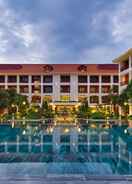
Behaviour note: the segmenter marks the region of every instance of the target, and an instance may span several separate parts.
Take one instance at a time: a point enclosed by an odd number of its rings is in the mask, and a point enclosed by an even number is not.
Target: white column
[[[88,84],[87,82],[88,88],[88,105],[90,105],[90,76],[88,76]]]
[[[17,75],[17,93],[20,93],[20,91],[19,88],[20,90],[19,83],[19,75]]]
[[[132,80],[132,56],[129,56],[129,80]]]
[[[102,104],[102,98],[101,100],[102,95],[102,91],[100,90],[102,90],[102,86],[101,75],[99,75],[99,104]]]
[[[110,84],[112,90],[113,87],[113,75],[111,75],[110,78]]]
[[[31,74],[29,77],[28,87],[29,85],[29,103],[31,103],[32,95],[32,85]]]
[[[8,87],[8,77],[9,76],[5,75],[5,89],[9,88]]]
[[[78,76],[74,74],[74,75],[69,76],[71,77],[70,80],[70,100],[73,101],[78,101]]]
[[[41,80],[40,84],[41,90],[40,95],[41,93],[41,105],[42,107],[43,99],[43,75],[41,75]]]
[[[121,68],[121,64],[119,63],[118,67],[119,66],[118,72],[119,82],[119,94],[121,94],[121,76],[120,72]]]
[[[53,101],[60,101],[60,75],[56,74],[57,75],[53,75]]]

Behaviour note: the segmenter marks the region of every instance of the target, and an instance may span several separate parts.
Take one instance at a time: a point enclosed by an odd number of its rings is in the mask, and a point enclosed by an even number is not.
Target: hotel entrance
[[[73,123],[75,120],[75,114],[76,110],[78,107],[79,103],[75,102],[67,102],[69,103],[65,102],[54,102],[56,103],[52,103],[52,107],[55,111],[56,116],[55,119],[56,117],[56,122],[60,124],[61,122],[62,124],[69,123]]]

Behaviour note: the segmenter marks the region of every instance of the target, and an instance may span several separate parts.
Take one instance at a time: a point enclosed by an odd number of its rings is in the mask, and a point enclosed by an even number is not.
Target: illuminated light
[[[68,127],[67,129],[66,127],[64,130],[64,133],[68,133],[69,131]]]
[[[24,136],[26,133],[25,129],[22,133]]]
[[[26,102],[24,100],[22,104],[25,105],[26,105]]]
[[[36,130],[38,130],[38,127],[35,127]]]
[[[53,132],[53,128],[51,127],[49,130],[50,134],[51,133]]]
[[[91,128],[96,128],[96,125],[95,124],[91,124]]]
[[[37,113],[38,111],[38,109],[33,110]]]
[[[15,107],[14,103],[13,105],[12,103],[11,107]]]
[[[124,105],[127,106],[129,104],[126,102],[124,102]]]
[[[92,108],[92,113],[95,113],[96,111],[95,107],[93,110]]]
[[[14,128],[15,124],[13,120],[12,124],[12,128]]]
[[[79,126],[77,130],[79,131],[77,132],[81,132],[81,128]]]
[[[125,128],[124,133],[127,134],[127,129],[126,130]]]

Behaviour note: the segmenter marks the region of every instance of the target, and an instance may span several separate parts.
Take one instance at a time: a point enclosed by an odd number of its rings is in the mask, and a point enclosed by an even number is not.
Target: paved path
[[[32,177],[24,176],[24,178],[19,177],[17,178],[12,177],[14,178],[6,177],[8,178],[1,177],[0,180],[0,184],[132,184],[132,176],[121,177],[121,176],[110,177],[94,176],[96,177],[92,176],[91,177],[89,176],[77,175],[71,176],[55,176],[49,175],[51,176],[41,177]]]

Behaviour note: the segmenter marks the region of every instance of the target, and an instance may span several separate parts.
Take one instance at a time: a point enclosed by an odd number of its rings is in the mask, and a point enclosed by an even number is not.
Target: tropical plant
[[[87,100],[83,100],[85,101],[82,101],[81,105],[79,106],[77,112],[76,113],[76,117],[79,118],[88,119],[90,117],[91,113],[91,109],[88,105],[88,101]]]
[[[54,118],[55,113],[54,112],[52,108],[49,104],[48,101],[44,100],[41,108],[41,113],[42,117],[46,119],[47,118]]]
[[[9,103],[9,93],[5,90],[0,90],[0,112],[3,113],[3,112],[7,107],[8,109]]]

